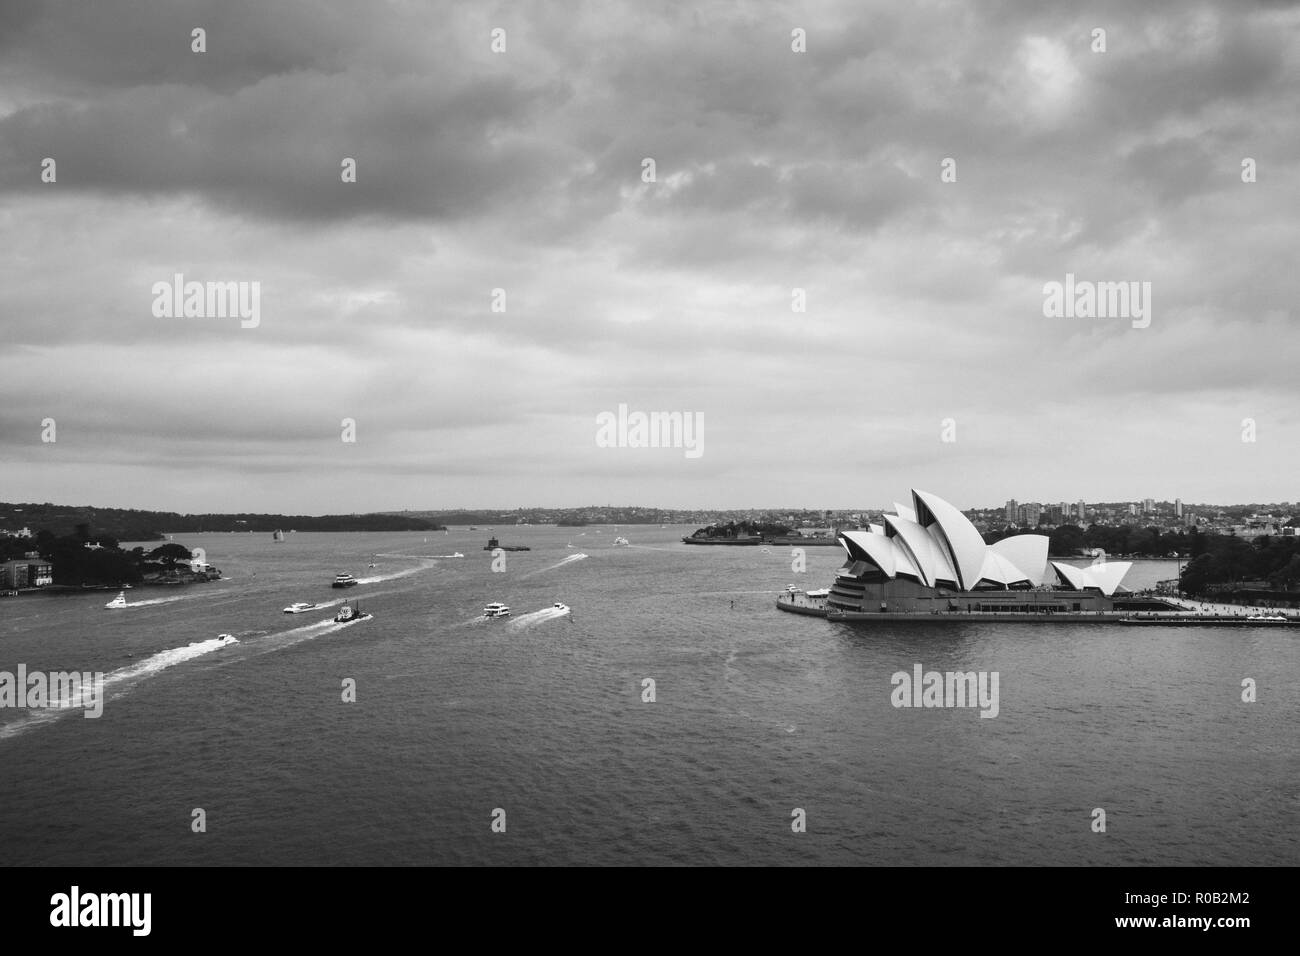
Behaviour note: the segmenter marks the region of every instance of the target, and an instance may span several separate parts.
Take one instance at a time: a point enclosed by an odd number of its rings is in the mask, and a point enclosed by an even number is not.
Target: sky
[[[919,486],[965,508],[1019,501],[1170,499],[1224,503],[1297,500],[1300,268],[1300,6],[1279,2],[698,3],[22,2],[0,1],[0,500],[200,512],[346,513],[378,510],[618,504],[692,508],[883,507]],[[154,287],[186,281],[259,284],[258,317],[166,315]],[[698,426],[698,451],[599,440],[599,416],[678,411]],[[1146,315],[1046,315],[1047,286],[1075,282],[1136,283]]]

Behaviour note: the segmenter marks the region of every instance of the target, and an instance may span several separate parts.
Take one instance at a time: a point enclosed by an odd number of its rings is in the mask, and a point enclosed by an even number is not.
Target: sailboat
[[[106,608],[123,608],[127,606],[125,591],[122,589],[116,597],[105,605]]]
[[[278,543],[282,543],[285,539],[284,534],[282,530],[277,529],[273,535],[273,541]]]

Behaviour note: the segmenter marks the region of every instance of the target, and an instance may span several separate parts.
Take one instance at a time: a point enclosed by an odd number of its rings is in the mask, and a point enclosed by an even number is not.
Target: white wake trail
[[[510,626],[514,629],[527,629],[539,624],[566,616],[570,614],[570,609],[566,607],[562,609],[551,607],[519,616],[510,622]]]
[[[521,577],[520,581],[555,569],[566,565],[586,559],[588,555],[580,552],[566,557],[557,563],[547,567],[539,569]]]

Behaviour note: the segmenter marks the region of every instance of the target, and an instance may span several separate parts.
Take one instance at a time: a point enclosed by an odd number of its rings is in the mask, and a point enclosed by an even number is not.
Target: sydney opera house
[[[966,615],[1092,614],[1114,612],[1126,593],[1120,584],[1132,563],[1101,561],[1084,569],[1048,559],[1048,536],[1036,534],[1017,535],[987,546],[980,532],[957,508],[934,494],[913,489],[911,506],[895,503],[895,513],[883,516],[884,525],[871,525],[868,530],[842,532],[838,539],[849,555],[825,597],[825,616],[836,619],[925,614]]]

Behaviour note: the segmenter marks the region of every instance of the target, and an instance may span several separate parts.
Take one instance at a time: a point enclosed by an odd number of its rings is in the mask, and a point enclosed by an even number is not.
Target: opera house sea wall
[[[1048,536],[1035,534],[1018,535],[986,546],[981,534],[957,508],[935,494],[913,489],[911,506],[895,503],[895,514],[883,516],[883,525],[871,525],[867,531],[843,531],[838,538],[848,557],[825,596],[787,596],[777,605],[784,610],[815,614],[838,620],[911,618],[922,615],[970,616],[1041,620],[1041,615],[1104,616],[1119,612],[1125,590],[1120,585],[1132,562],[1104,562],[1083,569],[1048,559]]]

